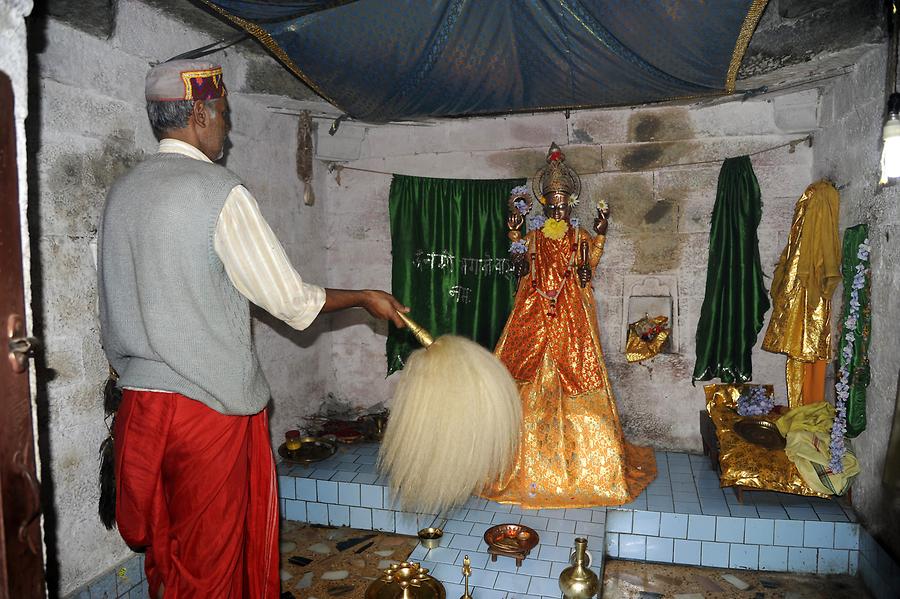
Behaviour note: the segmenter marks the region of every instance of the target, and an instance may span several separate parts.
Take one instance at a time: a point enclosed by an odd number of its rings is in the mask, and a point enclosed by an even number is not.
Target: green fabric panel
[[[724,383],[746,382],[752,379],[751,350],[762,327],[764,315],[770,305],[762,274],[759,253],[757,231],[761,216],[760,190],[749,156],[725,159],[720,172],[716,200],[713,211],[709,247],[709,258],[705,295],[696,332],[696,362],[692,380],[708,380],[718,377]]]
[[[446,334],[454,334],[469,338],[490,349],[496,344],[511,310],[517,283],[508,258],[507,202],[511,188],[524,184],[525,179],[503,180],[454,180],[394,175],[389,197],[393,265],[392,270],[392,292],[399,300],[411,308],[410,317],[424,327],[435,337]],[[402,368],[410,353],[421,346],[409,332],[391,325],[387,341],[388,374]]]
[[[852,285],[856,272],[856,266],[862,262],[858,257],[859,244],[868,239],[868,227],[865,223],[845,229],[843,244],[842,270],[843,280],[843,306],[841,320],[841,332],[838,343],[839,349],[839,368],[847,367],[849,374],[849,397],[847,403],[847,437],[857,437],[866,427],[866,391],[870,378],[868,355],[868,349],[871,325],[870,290],[871,276],[867,273],[864,287],[858,290],[859,314],[857,326],[849,332],[844,324],[849,314]],[[848,332],[854,333],[854,349],[852,357],[848,360],[841,352]]]

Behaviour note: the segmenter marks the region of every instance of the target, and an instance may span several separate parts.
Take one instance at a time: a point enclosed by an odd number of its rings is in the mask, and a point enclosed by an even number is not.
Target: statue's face
[[[547,217],[562,221],[568,221],[571,213],[571,207],[568,202],[568,196],[560,193],[556,193],[547,198],[547,202],[544,206],[544,212]]]

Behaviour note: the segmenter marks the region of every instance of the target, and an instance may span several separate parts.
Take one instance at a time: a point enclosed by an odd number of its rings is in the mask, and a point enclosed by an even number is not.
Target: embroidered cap
[[[210,100],[223,97],[227,95],[223,79],[221,66],[206,61],[188,60],[176,60],[158,64],[150,69],[146,77],[145,86],[145,100],[154,101]]]

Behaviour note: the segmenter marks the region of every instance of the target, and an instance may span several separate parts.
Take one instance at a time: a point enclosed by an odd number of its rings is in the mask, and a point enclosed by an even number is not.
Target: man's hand
[[[326,297],[322,312],[328,313],[349,308],[360,307],[364,308],[374,317],[392,322],[401,329],[405,325],[396,312],[408,313],[410,309],[402,304],[390,294],[380,290],[349,290],[325,288]]]
[[[397,312],[408,313],[410,308],[402,304],[392,295],[380,290],[363,290],[365,298],[363,306],[371,315],[377,318],[392,321],[398,328],[403,328],[405,325],[402,319],[398,316]]]

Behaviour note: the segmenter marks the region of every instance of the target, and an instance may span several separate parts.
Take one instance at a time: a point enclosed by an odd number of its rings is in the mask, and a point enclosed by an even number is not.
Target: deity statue
[[[566,164],[563,152],[553,143],[547,157],[547,166],[538,171],[532,182],[532,191],[544,210],[529,221],[529,231],[523,239],[519,230],[531,206],[531,194],[525,186],[514,189],[511,197],[509,225],[513,259],[520,279],[514,305],[494,353],[507,367],[518,385],[523,411],[523,424],[514,469],[485,492],[484,496],[502,503],[515,503],[531,509],[622,505],[631,501],[657,476],[653,448],[630,445],[624,437],[601,349],[595,303],[590,283],[603,251],[609,220],[609,209],[600,205],[593,223],[594,237],[570,216],[581,189],[580,177]]]

